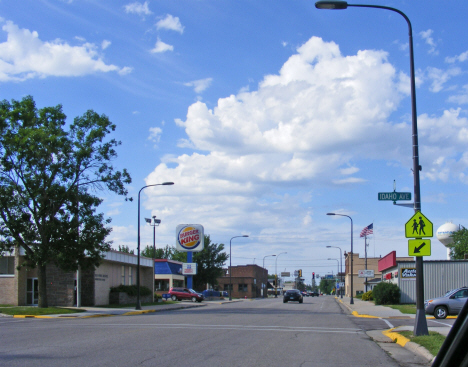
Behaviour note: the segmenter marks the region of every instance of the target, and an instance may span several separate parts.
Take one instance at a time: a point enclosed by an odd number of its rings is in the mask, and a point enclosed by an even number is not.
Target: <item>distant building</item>
[[[155,267],[154,276],[155,288],[155,292],[159,294],[163,294],[168,292],[170,288],[175,287],[185,287],[185,276],[182,275],[182,267],[183,263],[178,261],[163,259],[155,259]]]
[[[353,298],[358,294],[366,292],[366,278],[359,277],[359,271],[366,269],[365,263],[366,259],[359,257],[359,253],[353,253],[353,273],[351,276],[351,253],[345,253],[345,295],[349,297],[351,294],[351,277],[353,280]],[[375,286],[376,282],[374,278],[382,278],[382,273],[379,269],[379,261],[383,258],[379,257],[367,257],[367,270],[373,270],[375,275],[371,278],[367,278],[368,283],[367,290],[371,290]],[[396,258],[396,252],[391,252],[397,261],[404,261],[413,260],[413,257],[400,257]],[[372,279],[372,283],[368,282]]]
[[[232,281],[232,298],[253,298],[262,297],[262,291],[266,293],[268,277],[268,271],[265,269],[257,265],[238,265],[240,266],[235,266],[224,269],[224,276],[217,278],[218,285],[220,291],[225,291],[229,292],[229,287]],[[233,273],[229,274],[230,270]]]

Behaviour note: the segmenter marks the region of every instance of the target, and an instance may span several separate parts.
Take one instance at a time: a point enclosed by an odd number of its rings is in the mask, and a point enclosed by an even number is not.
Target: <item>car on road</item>
[[[458,315],[466,302],[468,298],[468,287],[464,286],[465,287],[457,288],[447,292],[444,296],[424,301],[425,313],[433,316],[438,319],[445,319],[449,315]]]
[[[202,302],[204,298],[202,294],[197,292],[192,289],[184,288],[178,288],[174,287],[169,290],[169,294],[171,295],[171,299],[174,301],[190,300],[193,302]]]
[[[303,303],[303,297],[300,291],[296,289],[292,289],[286,291],[283,298],[283,303],[286,303],[290,301],[298,301],[299,303]]]

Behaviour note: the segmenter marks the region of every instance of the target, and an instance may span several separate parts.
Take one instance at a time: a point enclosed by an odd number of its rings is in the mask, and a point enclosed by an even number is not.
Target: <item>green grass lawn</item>
[[[86,310],[75,308],[65,308],[55,307],[41,308],[30,306],[10,306],[8,307],[0,307],[0,313],[11,315],[41,315],[64,314],[68,314],[72,313],[85,312]]]
[[[446,337],[436,332],[430,331],[428,336],[413,336],[413,331],[399,331],[398,333],[404,336],[414,342],[422,346],[428,350],[433,356],[437,355],[442,345],[446,338]]]
[[[397,304],[395,305],[386,305],[384,306],[390,307],[394,309],[400,310],[402,313],[409,314],[416,314],[416,305],[414,304]]]

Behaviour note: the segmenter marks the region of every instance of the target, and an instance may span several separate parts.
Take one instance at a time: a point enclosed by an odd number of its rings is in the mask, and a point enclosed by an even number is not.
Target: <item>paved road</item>
[[[400,366],[366,335],[365,330],[389,328],[383,319],[360,319],[346,314],[333,296],[315,298],[305,298],[303,303],[283,303],[281,298],[249,301],[226,304],[209,304],[204,307],[138,315],[75,319],[0,319],[0,366],[184,366],[302,366],[335,366]]]

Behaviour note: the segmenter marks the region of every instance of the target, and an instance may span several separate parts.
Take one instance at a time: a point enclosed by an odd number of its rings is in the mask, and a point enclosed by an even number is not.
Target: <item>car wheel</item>
[[[171,296],[172,301],[177,301],[177,297],[174,295]]]
[[[434,315],[436,319],[444,319],[447,317],[448,313],[447,308],[444,306],[437,306],[434,311]]]
[[[303,303],[303,300],[299,300],[299,303]]]
[[[283,300],[283,303],[287,303],[288,301],[287,300]]]
[[[193,297],[191,298],[192,302],[196,302],[197,300],[197,298],[195,297]]]

